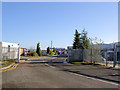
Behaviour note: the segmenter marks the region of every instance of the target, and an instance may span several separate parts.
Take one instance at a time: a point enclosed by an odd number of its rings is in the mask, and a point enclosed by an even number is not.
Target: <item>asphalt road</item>
[[[2,74],[2,88],[118,88],[118,85],[110,82],[102,81],[94,79],[88,78],[75,74],[63,71],[62,71],[57,67],[51,66],[50,62],[51,63],[59,63],[59,61],[61,62],[65,59],[62,57],[63,58],[57,57],[43,57],[41,58],[37,58],[33,60],[31,58],[30,62],[26,62],[19,65],[18,66],[16,69],[10,71],[4,72]]]

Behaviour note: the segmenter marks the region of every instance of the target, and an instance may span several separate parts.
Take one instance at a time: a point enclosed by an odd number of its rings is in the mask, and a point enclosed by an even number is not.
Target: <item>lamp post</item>
[[[114,62],[113,67],[117,66],[116,65],[117,57],[117,53],[116,42],[114,45]]]
[[[18,64],[20,61],[20,47],[18,43]]]

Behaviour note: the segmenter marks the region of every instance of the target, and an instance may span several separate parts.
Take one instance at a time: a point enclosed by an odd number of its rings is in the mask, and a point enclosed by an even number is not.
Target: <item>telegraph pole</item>
[[[18,64],[20,61],[20,46],[18,46]],[[19,44],[18,43],[18,45],[19,45]]]
[[[114,60],[113,67],[117,66],[116,65],[117,57],[117,53],[116,42],[114,45]]]

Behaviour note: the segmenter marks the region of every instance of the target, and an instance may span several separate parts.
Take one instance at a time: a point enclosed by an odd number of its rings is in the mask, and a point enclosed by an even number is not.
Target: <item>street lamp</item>
[[[21,44],[18,44],[18,64],[20,61],[20,46],[19,45]]]

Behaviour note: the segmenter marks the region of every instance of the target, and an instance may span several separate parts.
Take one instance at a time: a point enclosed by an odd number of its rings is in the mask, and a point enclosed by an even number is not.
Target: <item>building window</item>
[[[10,45],[8,45],[8,52],[10,52]]]

